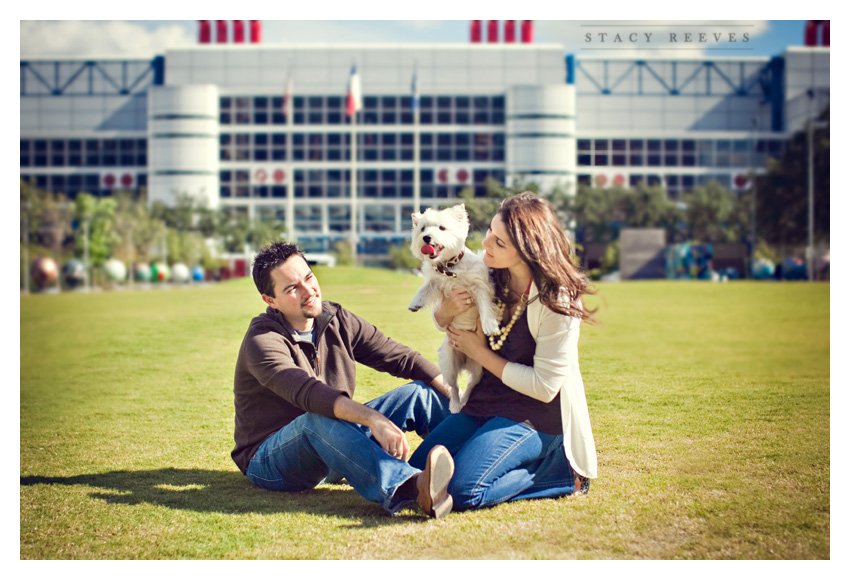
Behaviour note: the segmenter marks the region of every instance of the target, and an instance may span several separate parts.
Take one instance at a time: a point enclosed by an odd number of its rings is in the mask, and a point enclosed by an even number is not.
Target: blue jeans
[[[562,435],[551,435],[539,432],[527,426],[501,417],[481,418],[458,413],[448,417],[428,436],[410,458],[410,465],[421,469],[431,448],[438,444],[444,445],[454,457],[455,471],[448,490],[454,500],[454,511],[490,507],[508,501],[569,495],[575,492],[575,475],[564,453]]]
[[[312,488],[326,480],[330,482],[344,477],[355,490],[366,499],[380,504],[387,511],[392,514],[414,502],[413,498],[394,498],[395,491],[406,481],[421,471],[389,455],[371,437],[370,430],[364,426],[311,413],[305,413],[266,439],[249,463],[246,475],[253,484],[261,488],[278,491],[301,491]],[[424,438],[449,414],[449,401],[419,380],[395,389],[365,404],[382,414],[404,431],[414,431]]]

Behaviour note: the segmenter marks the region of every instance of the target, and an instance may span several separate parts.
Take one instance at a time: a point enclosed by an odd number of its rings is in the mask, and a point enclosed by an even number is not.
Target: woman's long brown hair
[[[589,322],[597,322],[594,312],[587,309],[581,297],[585,294],[596,294],[586,275],[571,262],[571,245],[561,228],[551,203],[527,191],[506,199],[501,203],[498,213],[506,228],[511,241],[523,260],[530,268],[542,303],[554,311],[570,317],[576,317]],[[498,294],[509,303],[517,302],[517,298],[507,296],[508,292],[510,275],[507,269],[491,270]]]

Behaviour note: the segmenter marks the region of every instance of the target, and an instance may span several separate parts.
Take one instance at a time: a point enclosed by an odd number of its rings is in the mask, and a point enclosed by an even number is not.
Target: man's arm
[[[430,384],[433,390],[437,392],[447,398],[450,398],[450,392],[448,387],[444,383],[442,374],[433,380]]]
[[[333,404],[341,391],[328,385],[303,368],[294,360],[288,344],[282,335],[273,328],[263,328],[245,338],[243,346],[245,369],[259,385],[269,390],[295,408],[333,418]]]
[[[345,396],[338,396],[334,402],[333,413],[337,418],[369,427],[373,436],[386,452],[395,457],[400,457],[403,461],[407,461],[410,450],[409,444],[403,432],[394,424],[382,414],[372,409],[354,401]]]
[[[357,362],[381,372],[385,372],[397,377],[409,380],[420,380],[433,386],[440,374],[439,367],[416,351],[386,336],[374,325],[352,313],[341,309],[340,314],[345,319],[343,323],[351,343],[354,356]],[[437,387],[442,384],[439,380]]]

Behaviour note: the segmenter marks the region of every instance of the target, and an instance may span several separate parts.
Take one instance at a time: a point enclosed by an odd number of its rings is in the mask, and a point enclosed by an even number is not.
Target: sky
[[[767,57],[779,55],[786,47],[803,45],[804,20],[567,20],[544,20],[534,20],[534,44],[555,43],[562,45],[566,52],[579,56],[654,57]],[[152,57],[170,48],[197,45],[199,25],[197,20],[20,20],[20,58],[81,57]],[[348,43],[469,43],[470,20],[293,20],[262,20],[262,44],[293,43],[333,44]],[[486,39],[487,21],[481,21]],[[686,41],[685,33],[690,33],[690,42]]]

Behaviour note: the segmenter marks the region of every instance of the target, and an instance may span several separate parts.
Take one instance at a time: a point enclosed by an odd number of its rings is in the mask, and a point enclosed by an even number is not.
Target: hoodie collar
[[[330,321],[337,312],[337,304],[323,300],[322,305],[322,311],[320,315],[314,319],[314,324],[315,338],[317,345],[320,337]],[[284,327],[287,336],[293,336],[295,333],[294,329],[280,311],[269,306],[265,312]]]

